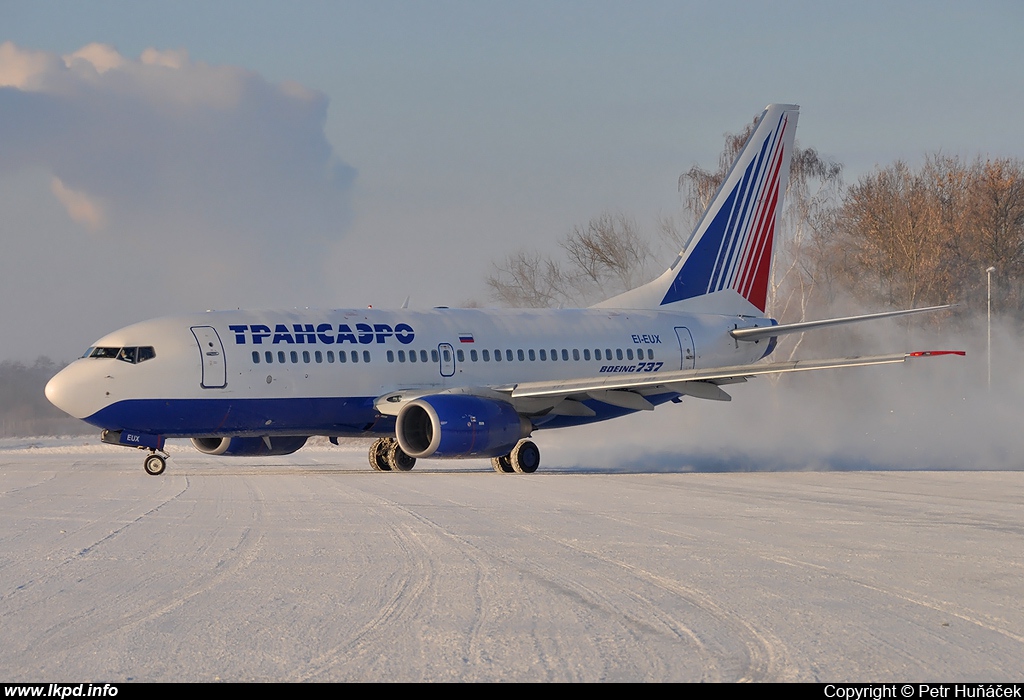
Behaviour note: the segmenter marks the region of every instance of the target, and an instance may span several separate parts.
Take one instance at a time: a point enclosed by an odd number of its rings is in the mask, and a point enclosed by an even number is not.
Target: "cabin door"
[[[693,369],[695,364],[695,351],[692,336],[687,327],[675,327],[675,332],[679,343],[681,360],[680,365],[680,370]]]
[[[224,388],[226,384],[226,368],[223,345],[216,330],[209,326],[198,326],[190,328],[196,340],[201,354],[202,368],[201,388],[214,388]]]

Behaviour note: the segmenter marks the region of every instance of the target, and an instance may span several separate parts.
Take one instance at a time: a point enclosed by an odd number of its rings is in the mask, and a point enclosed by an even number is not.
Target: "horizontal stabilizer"
[[[938,311],[952,308],[957,305],[942,305],[929,307],[838,318],[778,325],[744,328],[740,328],[730,331],[730,335],[737,340],[754,341],[786,334],[796,333],[821,328],[865,321]]]

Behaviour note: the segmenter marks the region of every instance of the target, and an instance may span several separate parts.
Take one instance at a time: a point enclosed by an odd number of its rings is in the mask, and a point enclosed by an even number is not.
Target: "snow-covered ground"
[[[423,464],[407,475],[370,472],[362,443],[335,449],[318,445],[285,458],[222,459],[176,449],[164,477],[145,476],[139,452],[77,439],[6,440],[0,446],[0,675],[8,681],[296,680],[610,680],[1022,680],[1024,651],[1024,471],[691,473],[634,466],[611,473],[564,470],[526,476],[493,474],[485,462]]]

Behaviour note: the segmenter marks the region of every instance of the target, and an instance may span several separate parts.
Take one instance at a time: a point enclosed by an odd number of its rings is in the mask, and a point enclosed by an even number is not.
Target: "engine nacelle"
[[[270,437],[270,448],[262,437],[194,438],[190,440],[196,449],[205,454],[231,456],[274,456],[291,454],[303,447],[308,438],[304,436]]]
[[[521,417],[510,403],[461,394],[436,394],[415,399],[403,406],[397,417],[396,434],[400,446],[405,453],[414,458],[453,458],[492,457],[508,454],[521,438],[529,436],[533,425],[526,419]]]

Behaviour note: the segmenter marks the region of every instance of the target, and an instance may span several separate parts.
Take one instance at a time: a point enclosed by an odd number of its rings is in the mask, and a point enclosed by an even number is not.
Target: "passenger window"
[[[546,355],[546,351],[542,348],[539,352],[540,360],[542,361],[546,361],[547,359]]]
[[[465,355],[463,350],[459,348],[456,352],[456,357],[457,361],[461,363],[465,361]]]
[[[470,351],[470,357],[472,362],[477,362],[478,360],[478,355],[477,351],[474,349]]]
[[[359,359],[358,355],[358,351],[353,350],[352,352],[351,350],[351,361],[354,363],[358,363]]]
[[[482,358],[484,362],[489,362],[490,360],[490,355],[489,351],[485,349],[485,350],[482,351]]]
[[[579,350],[574,348],[572,351],[573,359],[575,361],[579,361],[580,359],[580,354]]]
[[[334,363],[334,355],[333,351],[327,351],[327,362],[330,363]]]
[[[302,355],[303,357],[303,362],[305,363],[309,363],[310,361],[310,355],[309,351],[303,351]]]
[[[568,361],[569,357],[568,355],[568,351],[566,349],[562,349],[561,352],[562,360],[564,361]]]
[[[371,362],[371,356],[369,352],[370,351],[364,350],[363,353],[363,361],[367,363]]]
[[[502,359],[502,355],[501,350],[495,350],[494,353],[494,358],[496,362],[500,362]]]
[[[523,350],[521,349],[520,348],[517,352],[517,356],[519,361],[521,361],[521,362],[525,360],[525,355]]]
[[[536,359],[536,355],[534,350],[533,349],[529,349],[528,354],[530,362],[531,361],[535,361]]]
[[[648,347],[647,354],[648,360],[653,360],[654,358],[654,353],[653,349],[649,348]]]
[[[409,362],[413,363],[417,362],[417,354],[415,350],[410,350],[408,354],[409,354]]]
[[[398,350],[398,361],[401,363],[405,363],[406,359],[405,350]],[[388,355],[389,362],[391,362],[393,357],[393,352],[389,350]]]
[[[285,355],[284,351],[278,351],[278,359],[279,363],[283,363],[282,364],[286,362]]]
[[[427,354],[426,350],[421,350],[420,353],[420,358],[421,362],[426,363],[428,360]],[[436,355],[436,350],[435,353]],[[436,357],[435,360],[436,362]]]
[[[513,361],[513,353],[511,349],[506,349],[505,354],[506,352],[506,360],[509,361]]]
[[[322,363],[323,361],[323,355],[321,351],[316,351],[314,355],[315,362],[318,363]]]
[[[297,363],[298,361],[298,356],[297,351],[290,351],[290,359],[292,363]]]
[[[346,351],[339,351],[338,356],[338,362],[341,363],[346,363],[347,361],[347,356],[345,352]]]
[[[439,362],[439,358],[438,351],[436,350],[431,350],[431,358],[432,362],[437,363]]]
[[[273,353],[270,351],[265,351],[264,356],[266,363],[270,364],[273,363]]]
[[[252,360],[254,364],[259,364],[260,362],[260,356],[258,351],[253,351],[252,354]]]
[[[552,361],[556,361],[558,360],[558,356],[557,351],[556,349],[552,349],[550,352],[550,356]]]
[[[626,352],[627,358],[629,360],[633,360],[633,350],[629,347]]]
[[[393,363],[395,360],[394,353],[392,350],[388,350],[386,355],[388,363]],[[402,350],[398,352],[402,353]]]
[[[616,357],[619,361],[623,360],[623,353],[621,349],[616,349]]]

